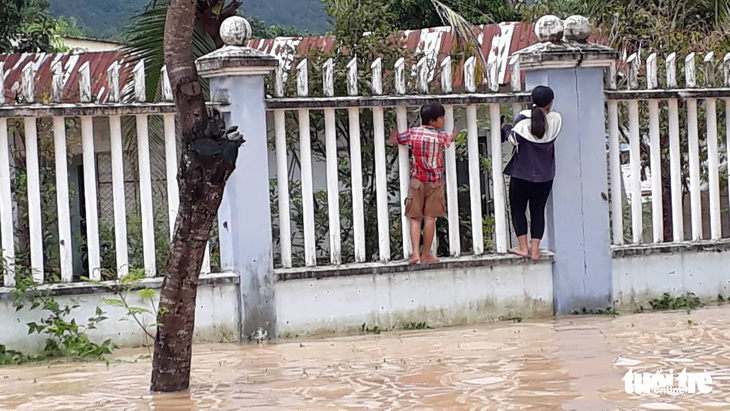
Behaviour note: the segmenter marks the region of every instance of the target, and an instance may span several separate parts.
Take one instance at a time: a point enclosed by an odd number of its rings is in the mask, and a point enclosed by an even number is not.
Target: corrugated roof
[[[488,63],[498,64],[498,76],[500,84],[508,84],[510,77],[508,67],[509,57],[515,52],[539,41],[534,33],[534,25],[530,23],[512,22],[474,26],[473,31],[481,46],[481,50]],[[249,46],[265,53],[278,56],[286,68],[290,70],[293,57],[288,50],[293,47],[296,55],[307,55],[310,50],[315,49],[330,50],[334,43],[334,36],[313,36],[315,37],[297,38],[258,39],[247,42]],[[450,27],[435,27],[401,32],[404,47],[422,52],[431,59],[436,58],[439,62],[453,51],[456,41]],[[453,70],[453,86],[458,87],[462,84],[463,70]],[[434,71],[430,75],[433,80]]]
[[[5,61],[5,77],[4,94],[6,98],[6,104],[12,104],[19,93],[23,67],[32,62],[37,68],[35,92],[37,102],[50,101],[52,78],[52,66],[59,60],[63,63],[64,77],[64,102],[78,102],[79,90],[79,79],[78,70],[86,61],[90,65],[92,85],[92,93],[98,102],[103,103],[107,101],[107,70],[115,61],[120,63],[120,85],[123,92],[126,87],[131,87],[132,67],[124,61],[124,53],[119,51],[71,54],[24,54],[0,55],[0,61]],[[539,42],[534,33],[534,25],[529,23],[508,22],[506,23],[474,26],[473,30],[481,46],[481,50],[488,63],[497,64],[499,83],[504,85],[510,82],[508,63],[512,53]],[[248,42],[249,46],[271,55],[277,56],[287,70],[292,69],[291,65],[295,55],[305,56],[313,49],[328,51],[334,44],[334,36],[311,36],[313,37],[295,38],[255,39]],[[400,33],[404,46],[422,52],[431,59],[436,58],[439,62],[454,51],[455,37],[448,26],[405,31]],[[462,85],[463,70],[460,62],[459,69],[452,70],[454,89]],[[433,84],[438,84],[435,70],[429,74]],[[291,49],[295,51],[292,56]]]
[[[57,62],[61,62],[64,75],[64,102],[79,102],[79,70],[85,63],[89,63],[92,91],[92,95],[96,97],[95,101],[99,103],[107,102],[108,94],[107,70],[117,61],[120,65],[120,85],[122,89],[129,84],[132,78],[132,67],[124,61],[125,53],[118,51],[71,54],[49,53],[0,54],[0,62],[4,62],[4,72],[5,76],[4,87],[5,104],[15,104],[19,95],[23,68],[32,63],[37,70],[35,86],[35,102],[50,101],[53,75],[52,68]]]

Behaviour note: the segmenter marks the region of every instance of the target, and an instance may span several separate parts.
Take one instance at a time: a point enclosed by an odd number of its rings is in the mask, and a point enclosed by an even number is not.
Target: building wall
[[[88,38],[66,37],[60,37],[61,43],[73,53],[100,52],[120,50],[124,47],[124,43]]]

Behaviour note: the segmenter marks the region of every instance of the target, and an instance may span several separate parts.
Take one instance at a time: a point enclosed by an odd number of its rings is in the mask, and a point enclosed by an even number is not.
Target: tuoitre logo
[[[632,368],[624,375],[623,380],[626,394],[658,394],[671,395],[694,394],[698,393],[705,394],[711,393],[713,384],[711,375],[706,371],[699,373],[687,373],[685,367],[679,374],[675,375],[673,370],[666,372],[660,370],[655,373],[641,372],[633,372]]]

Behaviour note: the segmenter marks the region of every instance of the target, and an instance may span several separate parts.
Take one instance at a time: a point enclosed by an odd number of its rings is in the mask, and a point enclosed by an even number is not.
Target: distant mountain
[[[149,0],[51,0],[51,13],[55,16],[70,16],[75,17],[88,36],[102,38],[118,38],[129,23],[129,19],[148,4]],[[244,2],[241,12],[246,16],[255,16],[264,21],[266,25],[292,26],[301,30],[306,30],[313,33],[322,33],[329,28],[327,16],[322,7],[321,0],[250,0]]]

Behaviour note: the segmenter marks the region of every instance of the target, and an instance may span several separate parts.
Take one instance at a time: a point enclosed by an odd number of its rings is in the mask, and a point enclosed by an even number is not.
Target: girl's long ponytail
[[[543,138],[546,132],[546,117],[543,111],[539,106],[533,105],[531,112],[531,133],[539,139]]]
[[[532,92],[532,99],[533,105],[531,111],[531,132],[533,136],[539,139],[543,138],[545,136],[547,129],[547,121],[545,113],[542,109],[550,105],[554,98],[554,93],[549,87],[543,86],[537,86]]]

